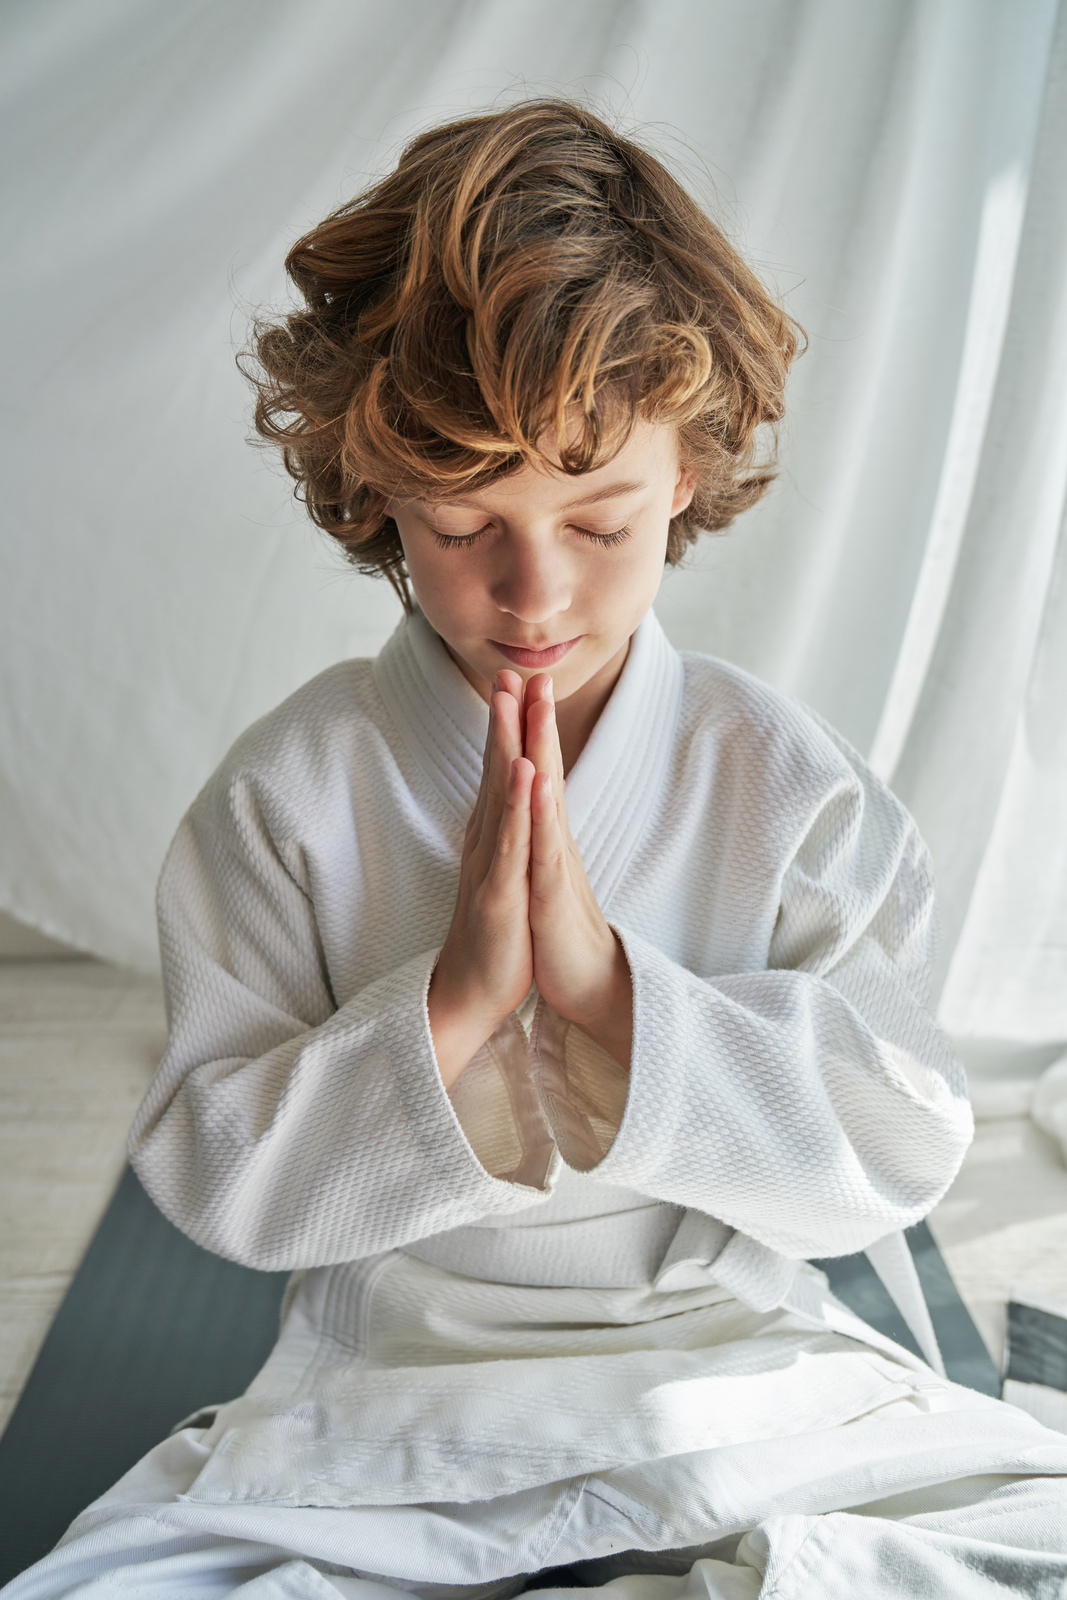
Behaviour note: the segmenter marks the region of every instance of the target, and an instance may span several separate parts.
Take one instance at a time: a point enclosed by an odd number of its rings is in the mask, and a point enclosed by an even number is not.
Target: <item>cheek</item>
[[[590,590],[599,609],[604,610],[614,607],[630,608],[635,605],[650,604],[659,586],[664,569],[666,537],[662,541],[657,538],[637,541],[631,546],[621,546],[610,552],[609,560],[598,562],[598,571],[590,574]]]
[[[464,620],[473,617],[483,608],[483,585],[477,568],[468,555],[460,560],[459,553],[443,551],[432,545],[428,547],[417,541],[412,541],[411,546],[405,545],[405,558],[415,597],[421,609],[442,637],[461,628]]]

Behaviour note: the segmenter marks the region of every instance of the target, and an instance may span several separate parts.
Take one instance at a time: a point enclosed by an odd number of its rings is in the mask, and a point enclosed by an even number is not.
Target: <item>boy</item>
[[[806,1259],[863,1249],[924,1215],[950,1184],[971,1133],[962,1076],[924,1004],[933,886],[912,819],[840,738],[803,709],[724,663],[672,651],[650,610],[662,571],[703,528],[723,527],[767,487],[758,430],[777,419],[798,333],[726,241],[656,161],[578,105],[536,101],[425,134],[378,187],[312,231],[288,258],[304,307],[258,333],[259,431],[280,444],[313,519],[401,592],[409,614],[377,661],[340,663],[247,732],[194,804],[167,858],[159,898],[172,1042],[130,1136],[133,1162],[162,1210],[204,1246],[257,1267],[295,1269],[277,1348],[245,1396],[194,1418],[77,1521],[59,1550],[11,1587],[13,1598],[73,1593],[498,1596],[620,1580],[641,1600],[680,1587],[715,1596],[1052,1594],[1067,1581],[1067,1442],[1010,1408],[954,1385],[840,1307]]]

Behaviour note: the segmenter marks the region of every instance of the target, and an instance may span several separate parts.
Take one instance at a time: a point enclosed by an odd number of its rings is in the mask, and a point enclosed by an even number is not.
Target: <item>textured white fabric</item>
[[[569,814],[594,887],[623,941],[634,980],[634,1048],[625,1106],[590,1119],[586,1076],[571,1088],[566,1047],[537,1051],[543,1030],[568,1031],[540,1005],[533,1029],[533,1091],[519,1118],[502,1095],[530,1182],[497,1177],[477,1158],[437,1074],[424,1000],[429,976],[454,903],[462,829],[476,791],[487,712],[421,616],[401,628],[377,661],[333,668],[245,734],[183,821],[163,872],[159,902],[171,1045],[131,1132],[131,1158],[161,1208],[203,1245],[260,1268],[309,1267],[360,1258],[544,1203],[562,1160],[603,1194],[609,1185],[701,1214],[721,1250],[723,1227],[739,1230],[720,1265],[735,1292],[769,1308],[789,1283],[780,1259],[850,1252],[925,1215],[951,1181],[971,1132],[961,1073],[923,1006],[932,894],[926,857],[908,815],[844,746],[800,708],[730,667],[672,651],[651,613],[639,630],[618,687],[568,782]],[[527,1052],[514,1021],[510,1047]]]
[[[906,0],[854,6],[835,0],[436,0],[250,0],[231,6],[208,0],[43,0],[4,7],[1,81],[10,248],[3,257],[7,391],[4,576],[0,588],[0,904],[104,957],[155,964],[151,890],[165,845],[186,803],[242,727],[330,661],[375,651],[396,620],[388,587],[339,578],[279,479],[246,445],[248,398],[232,362],[252,306],[282,300],[281,262],[292,239],[387,166],[408,134],[513,92],[562,90],[604,96],[684,173],[762,269],[780,282],[812,342],[792,381],[781,488],[726,541],[709,541],[694,568],[667,578],[659,612],[673,643],[731,659],[813,705],[893,778],[931,847],[941,889],[946,964],[968,919],[946,1000],[952,1028],[1004,1038],[1067,1041],[1064,911],[1063,559],[1064,319],[1064,8],[1051,0]]]

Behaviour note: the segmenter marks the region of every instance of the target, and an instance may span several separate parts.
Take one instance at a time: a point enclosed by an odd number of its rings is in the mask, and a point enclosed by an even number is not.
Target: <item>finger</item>
[[[498,811],[511,760],[519,751],[513,750],[505,757],[502,771],[500,760],[501,728],[500,723],[501,714],[510,723],[511,733],[518,726],[519,750],[521,750],[521,703],[522,681],[517,673],[500,672],[494,681],[490,699],[490,711],[479,791],[467,831],[479,836],[484,829],[491,788],[496,785]],[[516,717],[511,719],[510,708],[505,705],[495,706],[498,696],[515,701]],[[504,747],[509,743],[508,729],[504,728]]]
[[[549,774],[538,772],[532,786],[530,803],[531,827],[530,860],[531,886],[531,920],[536,914],[549,914],[558,906],[567,887],[566,843]]]
[[[545,673],[534,674],[526,683],[524,694],[524,720],[523,724],[524,742],[524,751],[526,748],[527,724],[528,713],[534,706],[547,699],[551,701],[553,694],[553,689],[551,677]]]
[[[520,748],[524,748],[525,729],[524,686],[520,673],[503,669],[497,675],[494,685],[494,690],[498,689],[513,696],[517,705],[519,721]]]
[[[492,709],[492,695],[501,687],[498,674],[492,685],[489,702],[489,715],[487,722],[485,743],[483,749],[483,761],[478,796],[472,818],[476,817],[480,818],[483,813],[494,740]]]
[[[512,695],[521,708],[523,700],[523,681],[520,674],[503,668],[497,675],[494,685],[494,689],[499,689]]]
[[[564,787],[563,764],[554,704],[551,695],[551,684],[549,679],[548,692],[527,708],[526,729],[526,755],[533,761],[538,772],[550,774],[557,805],[562,803]]]
[[[486,795],[482,823],[482,836],[490,853],[494,848],[510,782],[512,764],[522,753],[522,746],[519,705],[514,696],[504,690],[498,690],[493,694],[490,704],[490,755],[486,786]]]
[[[487,878],[494,889],[509,896],[521,886],[525,889],[530,860],[531,821],[531,792],[536,781],[535,769],[528,760],[520,756],[512,762],[492,861]]]
[[[528,680],[525,687],[525,701],[527,709],[544,698],[551,700],[553,696],[553,684],[550,674],[536,673]]]

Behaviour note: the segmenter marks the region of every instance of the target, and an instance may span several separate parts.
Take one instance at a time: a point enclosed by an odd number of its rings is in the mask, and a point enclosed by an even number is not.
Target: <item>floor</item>
[[[159,983],[90,960],[0,960],[0,1430],[6,1422],[58,1306],[122,1171],[126,1131],[165,1043],[165,1024]],[[1002,1351],[1006,1302],[1015,1290],[1032,1290],[1067,1304],[1067,1172],[1057,1147],[1024,1116],[1010,1115],[979,1121],[977,1138],[951,1191],[928,1219],[962,1294],[998,1362]],[[1020,1097],[981,1096],[986,1107],[1014,1109]]]
[[[0,1430],[6,1423],[53,1317],[123,1169],[126,1132],[163,1049],[166,1035],[160,984],[93,960],[0,960]]]

